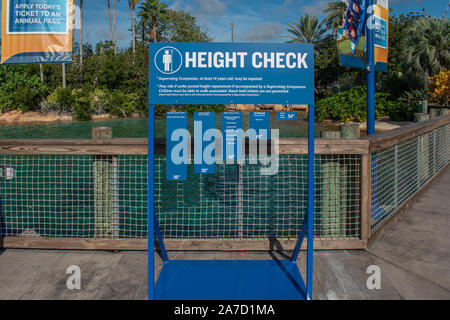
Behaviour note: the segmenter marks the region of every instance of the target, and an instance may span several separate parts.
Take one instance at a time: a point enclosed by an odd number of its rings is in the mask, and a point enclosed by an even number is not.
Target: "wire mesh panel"
[[[10,236],[118,239],[138,239],[147,237],[147,156],[143,155],[85,155],[0,155],[0,215],[3,235]],[[261,164],[248,164],[248,158],[241,164],[216,165],[215,174],[195,174],[191,164],[186,181],[168,181],[165,176],[165,155],[156,155],[155,160],[155,208],[164,237],[177,239],[192,238],[296,238],[301,228],[307,207],[307,155],[280,155],[278,173],[274,175],[260,175]],[[357,155],[317,155],[316,162],[315,238],[351,238],[360,236],[360,167],[361,157]]]
[[[375,231],[381,226],[407,201],[411,198],[426,184],[449,163],[450,157],[450,125],[437,128],[427,133],[382,150],[372,153],[372,165],[371,180],[372,186],[371,209],[371,230]]]

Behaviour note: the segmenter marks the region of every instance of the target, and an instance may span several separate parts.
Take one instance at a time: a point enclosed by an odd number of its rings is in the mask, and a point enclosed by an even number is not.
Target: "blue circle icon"
[[[181,68],[182,62],[182,55],[177,49],[173,47],[168,46],[162,48],[158,50],[154,58],[154,63],[157,70],[164,74],[172,74],[176,72]]]

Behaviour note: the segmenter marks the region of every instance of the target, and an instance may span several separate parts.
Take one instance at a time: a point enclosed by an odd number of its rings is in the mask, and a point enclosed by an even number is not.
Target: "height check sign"
[[[313,46],[309,44],[210,43],[151,43],[150,48],[150,87],[149,92],[150,102],[156,104],[219,104],[240,103],[263,104],[313,104],[314,66]]]

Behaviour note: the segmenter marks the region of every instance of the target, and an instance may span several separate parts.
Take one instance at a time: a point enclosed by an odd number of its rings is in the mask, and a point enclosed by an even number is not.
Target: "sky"
[[[204,30],[217,42],[226,42],[231,41],[230,23],[234,23],[234,42],[286,42],[288,24],[298,20],[303,14],[308,13],[315,15],[322,19],[324,17],[323,10],[331,0],[165,0],[164,2],[172,9],[181,9],[196,17],[199,25]],[[107,4],[107,0],[84,0],[83,29],[84,41],[94,44],[109,37],[109,28]],[[117,7],[117,35],[119,47],[129,47],[131,42],[131,17],[128,5],[128,0],[118,0]],[[389,5],[393,10],[390,14],[396,14],[422,11],[422,7],[417,0],[390,0]],[[437,17],[441,17],[445,9],[449,5],[449,0],[419,0],[425,8],[427,14]],[[75,32],[75,41],[79,40],[79,33]],[[450,16],[448,11],[446,17]],[[76,0],[77,5],[80,0]]]

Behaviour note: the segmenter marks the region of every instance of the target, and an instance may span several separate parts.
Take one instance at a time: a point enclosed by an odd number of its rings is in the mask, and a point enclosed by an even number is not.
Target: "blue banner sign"
[[[222,130],[223,140],[222,144],[223,148],[223,160],[233,161],[242,159],[242,142],[243,138],[242,121],[242,112],[222,112]]]
[[[166,174],[167,180],[187,180],[188,147],[187,122],[187,112],[168,112],[166,115]]]
[[[194,112],[194,167],[195,173],[215,173],[215,137],[214,133],[215,125],[215,112]]]
[[[253,104],[313,104],[314,88],[314,53],[312,44],[294,43],[190,43],[150,43],[150,52],[149,71],[150,75],[149,102],[156,104],[228,104],[232,103]]]
[[[277,119],[280,120],[293,120],[297,119],[297,112],[277,112]]]
[[[374,45],[381,48],[386,49],[388,48],[388,33],[387,22],[386,20],[376,16],[374,16],[375,31],[374,38]]]
[[[249,140],[270,140],[270,112],[249,112]],[[253,128],[254,132],[251,130]]]

